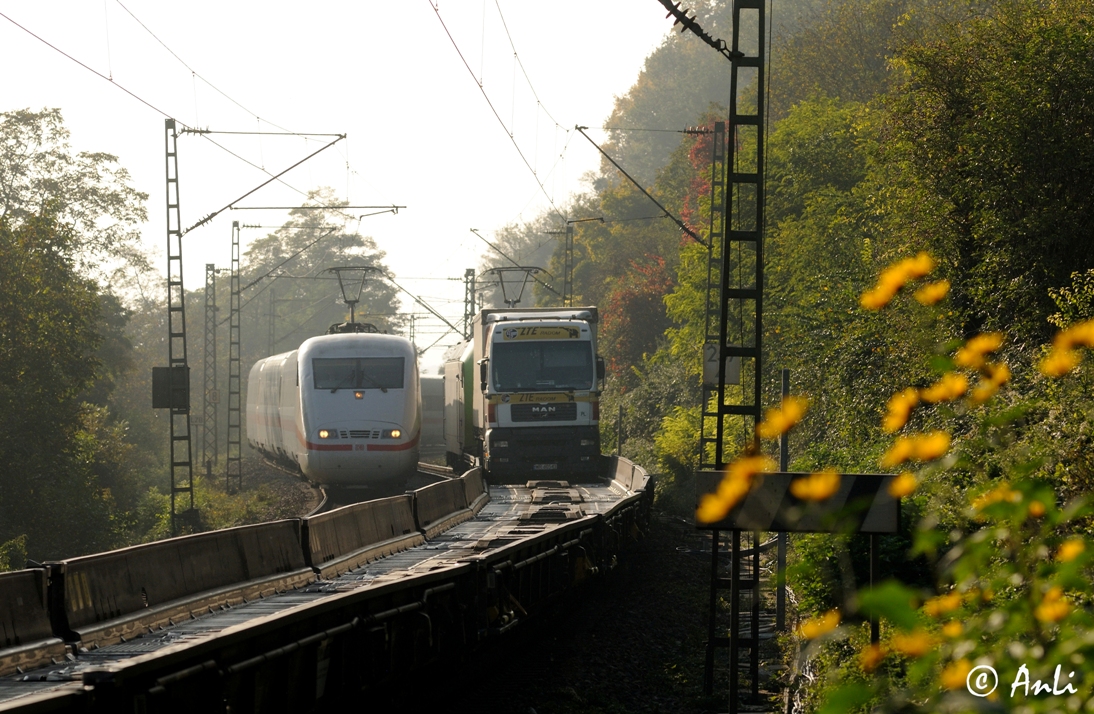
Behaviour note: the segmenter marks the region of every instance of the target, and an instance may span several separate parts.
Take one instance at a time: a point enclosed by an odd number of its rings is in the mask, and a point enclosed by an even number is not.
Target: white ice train
[[[327,334],[306,340],[298,350],[261,359],[250,370],[247,388],[246,426],[249,445],[277,460],[294,463],[309,480],[326,485],[364,485],[402,480],[417,469],[421,431],[421,396],[416,352],[410,341],[398,336],[374,333]]]

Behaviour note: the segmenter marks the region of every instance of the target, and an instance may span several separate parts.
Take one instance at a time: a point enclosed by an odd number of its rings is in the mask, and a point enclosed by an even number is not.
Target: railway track
[[[422,462],[418,462],[416,475],[407,480],[405,487],[393,487],[384,491],[370,489],[366,490],[350,488],[334,488],[310,482],[297,469],[291,469],[264,456],[260,456],[261,463],[269,469],[294,478],[314,492],[312,500],[318,504],[312,509],[304,514],[304,517],[315,516],[325,512],[373,498],[393,495],[441,480],[450,480],[458,477],[449,467]]]
[[[400,495],[360,503],[304,518],[195,535],[48,565],[44,568],[0,575],[0,602],[15,602],[17,590],[27,606],[0,612],[0,632],[25,632],[15,645],[0,639],[0,711],[145,712],[306,710],[389,685],[446,658],[464,656],[484,640],[500,636],[539,612],[556,596],[611,570],[628,542],[639,536],[647,521],[651,493],[648,474],[625,459],[604,458],[604,474],[594,483],[574,484],[560,480],[487,487],[477,469]]]

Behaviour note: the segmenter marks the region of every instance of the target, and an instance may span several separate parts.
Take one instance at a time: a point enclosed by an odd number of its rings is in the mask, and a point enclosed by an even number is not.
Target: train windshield
[[[400,389],[404,388],[405,357],[374,357],[372,358],[316,358],[312,360],[315,388],[335,390],[342,389]]]
[[[575,390],[587,390],[592,388],[594,383],[594,373],[591,341],[520,341],[494,344],[490,365],[494,386],[500,392],[522,391]]]

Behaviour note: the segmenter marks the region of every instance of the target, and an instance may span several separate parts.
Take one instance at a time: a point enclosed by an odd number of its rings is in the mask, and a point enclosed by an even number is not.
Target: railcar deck
[[[468,499],[467,508],[422,526],[418,544],[391,552],[326,578],[319,576],[295,589],[206,609],[115,643],[87,647],[70,641],[66,658],[49,665],[0,677],[0,711],[45,708],[49,710],[97,711],[138,699],[151,710],[175,711],[177,706],[154,707],[155,694],[218,673],[218,693],[211,701],[230,700],[241,685],[226,683],[244,673],[250,676],[243,688],[251,692],[236,701],[232,711],[261,711],[264,696],[249,690],[268,686],[253,672],[298,650],[307,653],[318,697],[330,686],[357,688],[371,684],[373,678],[341,670],[362,664],[347,653],[331,655],[331,642],[360,631],[355,647],[370,641],[383,678],[416,667],[440,652],[435,640],[467,650],[477,641],[511,628],[552,595],[612,565],[621,540],[634,534],[647,504],[647,475],[626,461],[613,463],[613,477],[597,483],[571,484],[565,481],[535,481],[522,486],[490,486],[486,494]],[[110,697],[96,696],[95,689],[111,690]],[[194,705],[193,691],[185,699]]]

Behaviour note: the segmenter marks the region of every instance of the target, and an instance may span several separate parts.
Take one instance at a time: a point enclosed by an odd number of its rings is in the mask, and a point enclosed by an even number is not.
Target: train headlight
[[[355,391],[354,394],[355,399],[356,399],[360,400],[364,398],[364,392],[362,391]]]
[[[393,438],[397,439],[401,437],[402,433],[400,429],[391,429],[393,430],[383,431],[383,438]]]
[[[317,432],[320,439],[328,439],[337,437],[337,432],[335,430],[321,429]]]

